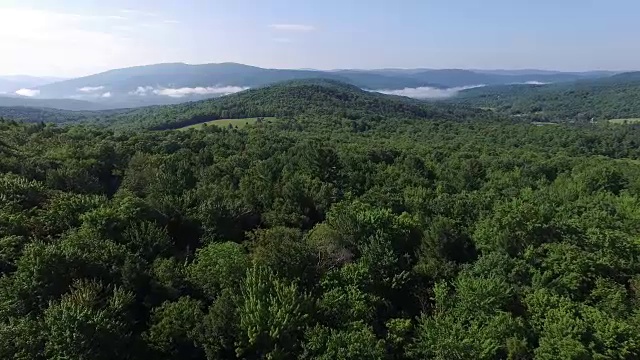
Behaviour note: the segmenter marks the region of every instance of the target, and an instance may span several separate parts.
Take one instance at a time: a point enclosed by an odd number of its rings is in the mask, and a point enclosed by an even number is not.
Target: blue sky
[[[340,68],[376,68],[393,67],[513,69],[534,68],[577,71],[597,69],[626,70],[640,69],[640,27],[637,23],[640,1],[634,0],[328,0],[319,1],[291,0],[108,0],[1,0],[0,5],[0,41],[3,45],[3,53],[0,57],[0,73],[63,76],[84,75],[119,67],[166,62],[206,63],[213,62],[237,62],[266,67],[335,69]]]

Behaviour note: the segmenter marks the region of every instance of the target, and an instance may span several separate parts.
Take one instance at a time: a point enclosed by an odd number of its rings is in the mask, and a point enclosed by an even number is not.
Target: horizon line
[[[0,74],[0,77],[28,76],[32,77],[45,78],[49,77],[67,79],[65,80],[80,78],[99,74],[107,72],[133,68],[166,65],[185,65],[192,66],[215,65],[231,64],[270,70],[286,70],[309,71],[336,72],[334,71],[374,71],[413,70],[432,71],[459,70],[476,72],[481,71],[500,71],[513,72],[520,71],[524,72],[529,71],[539,71],[561,73],[581,73],[600,72],[619,73],[638,72],[639,70],[632,70],[626,69],[622,70],[604,69],[572,70],[561,70],[550,68],[538,68],[534,67],[514,68],[476,68],[472,67],[466,68],[462,67],[458,68],[454,67],[445,68],[431,67],[380,67],[358,68],[353,67],[335,68],[316,68],[294,67],[270,67],[247,64],[229,61],[221,62],[192,63],[184,62],[168,62],[141,64],[109,69],[97,72],[75,76],[37,75],[24,73],[16,74]]]

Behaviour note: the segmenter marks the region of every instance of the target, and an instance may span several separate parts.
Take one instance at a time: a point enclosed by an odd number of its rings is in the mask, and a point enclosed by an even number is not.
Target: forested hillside
[[[6,107],[0,107],[0,117],[27,123],[77,124],[82,123],[89,123],[98,124],[106,120],[111,118],[117,114],[122,114],[130,112],[130,109],[109,110],[97,111],[83,111],[61,110],[53,108],[39,107],[11,106]]]
[[[463,91],[452,102],[481,107],[490,108],[521,118],[534,121],[571,122],[581,122],[640,117],[640,73],[624,73],[612,77],[595,80],[586,80],[575,82],[544,85],[513,85],[478,88]]]
[[[640,117],[640,80],[634,72],[601,79],[545,85],[508,85],[477,88],[463,91],[454,99],[436,102],[422,102],[407,98],[390,96],[362,90],[356,86],[336,81],[323,79],[310,79],[289,81],[213,99],[161,106],[152,106],[140,108],[98,111],[68,111],[44,108],[20,107],[0,107],[0,116],[32,122],[77,123],[92,123],[127,128],[172,129],[218,119],[257,117],[290,117],[302,114],[372,121],[390,117],[484,121],[488,118],[504,116],[523,122],[586,122]]]
[[[289,114],[278,121],[232,130],[215,127],[183,131],[152,131],[0,122],[0,357],[4,359],[568,359],[635,359],[640,357],[640,161],[640,128],[635,126],[537,126],[505,121],[452,121],[436,110],[344,92],[307,85],[296,89],[289,100],[274,96],[247,109],[206,104],[216,111],[245,116]],[[148,109],[130,119],[154,126],[206,114],[188,106]],[[353,104],[361,105],[357,118],[348,113]],[[262,90],[255,90],[235,99],[251,99]]]
[[[355,86],[336,81],[320,79],[306,79],[285,82],[261,88],[249,90],[219,98],[172,105],[154,106],[136,109],[123,109],[88,112],[79,112],[40,108],[12,107],[0,107],[0,116],[30,122],[61,123],[88,123],[123,128],[173,129],[218,119],[257,117],[291,117],[303,114],[318,116],[335,116],[336,118],[366,121],[379,121],[387,117],[418,118],[427,120],[438,119],[460,120],[483,119],[489,116],[489,112],[463,105],[441,104],[429,104],[408,98],[391,96],[363,90]]]
[[[362,90],[355,86],[335,81],[316,79],[301,80],[285,82],[262,88],[250,90],[216,99],[166,106],[160,106],[137,109],[107,118],[105,122],[113,126],[130,127],[144,127],[156,129],[176,128],[217,119],[256,117],[291,117],[303,114],[318,116],[334,116],[340,119],[353,119],[378,120],[390,117],[402,118],[441,119],[458,119],[483,116],[483,111],[464,106],[443,104],[427,104],[407,98],[390,96]]]

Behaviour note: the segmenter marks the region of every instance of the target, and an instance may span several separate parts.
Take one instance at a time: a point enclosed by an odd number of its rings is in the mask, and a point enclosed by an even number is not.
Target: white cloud
[[[104,89],[104,86],[91,87],[87,86],[89,87],[84,87],[76,89],[80,92],[89,93],[99,91]]]
[[[532,85],[543,85],[550,84],[546,82],[534,81],[528,81],[523,84]]]
[[[180,24],[180,21],[174,20],[168,19],[170,20],[164,20],[163,22],[167,24]]]
[[[268,26],[273,29],[282,31],[301,32],[308,32],[316,30],[315,26],[300,24],[272,24]]]
[[[112,97],[112,96],[111,92],[106,92],[102,94],[101,97],[104,98],[108,98]]]
[[[292,41],[292,39],[288,38],[279,37],[277,38],[273,38],[273,41],[280,43],[291,43]]]
[[[151,86],[138,86],[137,89],[128,93],[129,95],[146,96],[152,94],[171,97],[175,98],[179,98],[191,95],[225,95],[249,89],[248,87],[228,86],[199,87],[191,88],[186,87],[182,88],[155,88]]]
[[[148,93],[153,92],[154,88],[150,86],[140,86],[134,91],[132,91],[127,94],[132,95],[146,96]]]
[[[115,20],[124,21],[128,20],[128,18],[123,16],[115,15],[111,15],[106,17],[108,19]]]
[[[28,97],[32,97],[37,96],[40,94],[40,90],[24,89],[20,89],[15,92],[18,95]]]
[[[222,87],[215,87],[175,88],[165,88],[153,90],[153,93],[157,95],[169,96],[170,97],[179,98],[190,95],[225,95],[249,89],[248,87],[228,86],[224,86]]]
[[[428,87],[408,88],[396,90],[371,90],[373,91],[385,94],[409,97],[419,99],[440,99],[452,97],[456,95],[461,91],[485,86],[486,85],[475,85],[471,86],[457,87],[442,89],[440,88]]]

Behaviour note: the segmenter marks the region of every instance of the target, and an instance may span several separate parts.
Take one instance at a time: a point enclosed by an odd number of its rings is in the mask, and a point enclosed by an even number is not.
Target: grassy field
[[[195,129],[200,129],[203,125],[212,126],[227,127],[231,125],[238,128],[242,128],[248,125],[256,123],[257,118],[245,118],[241,119],[224,119],[214,120],[203,123],[196,124],[184,127],[178,130]],[[263,121],[270,121],[275,120],[275,117],[265,117]]]
[[[640,118],[629,118],[625,119],[616,119],[608,120],[608,122],[615,124],[623,124],[627,123],[629,124],[640,123]]]

